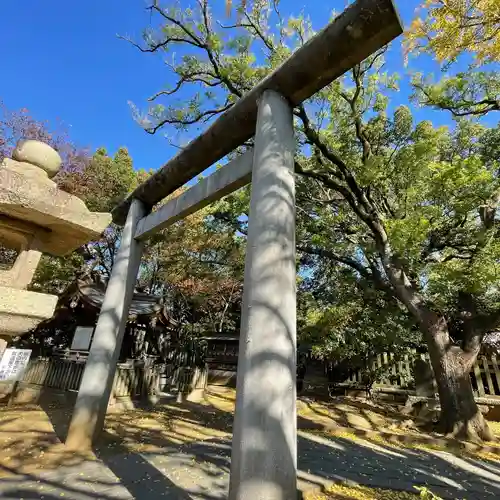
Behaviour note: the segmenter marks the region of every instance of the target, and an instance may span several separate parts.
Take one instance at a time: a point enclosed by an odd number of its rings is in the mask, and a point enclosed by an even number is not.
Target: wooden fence
[[[69,360],[45,358],[35,358],[30,361],[24,375],[23,382],[30,384],[70,391],[78,391],[86,362],[78,362]]]
[[[410,390],[415,389],[415,385],[413,369],[413,364],[414,360],[419,358],[428,363],[430,362],[428,354],[418,354],[414,351],[401,357],[397,358],[392,354],[387,353],[379,354],[373,362],[371,368],[373,371],[379,369],[383,374],[379,381],[373,385],[374,388],[389,388],[403,390]],[[495,396],[500,396],[500,363],[495,355],[484,356],[480,355],[470,373],[471,383],[476,397]],[[345,382],[337,385],[344,386],[362,387],[365,383],[365,370],[360,369],[355,371],[349,376]]]
[[[201,389],[206,386],[208,370],[185,367],[176,367],[170,364],[159,365],[118,364],[112,393],[114,398],[127,397],[138,399],[165,389],[185,393],[195,389]],[[24,383],[67,391],[78,391],[85,366],[85,359],[36,358],[30,361],[23,380]],[[413,364],[418,357],[428,363],[428,355],[413,352],[399,358],[387,353],[379,355],[373,362],[371,370],[380,370],[382,376],[372,387],[381,390],[413,392],[415,388]],[[500,396],[500,361],[493,355],[479,357],[470,374],[472,386],[476,397]],[[352,372],[346,380],[336,385],[344,387],[366,388],[366,370],[360,369]]]
[[[117,365],[112,394],[114,398],[128,397],[133,400],[145,397],[149,394],[159,393],[166,386],[173,391],[186,393],[196,389],[203,389],[206,385],[206,370],[197,368],[181,367],[177,368],[172,365],[147,365],[126,363]],[[51,358],[36,358],[30,361],[22,382],[33,385],[68,391],[78,391],[85,366],[86,360]]]
[[[80,361],[52,358],[34,358],[29,364],[23,379],[23,383],[67,391],[78,391],[85,366],[85,360]],[[127,396],[133,399],[152,393],[159,385],[161,367],[157,365],[148,367],[123,364],[119,364],[116,371],[112,395],[116,398]]]
[[[403,389],[414,387],[413,380],[413,363],[417,352],[410,352],[409,354],[405,354],[402,359],[395,360],[394,354],[386,353],[377,355],[371,364],[370,371],[374,372],[380,369],[382,376],[375,382],[374,387],[393,387]],[[343,383],[346,385],[360,386],[365,385],[366,374],[367,370],[361,368],[352,372]],[[424,354],[421,354],[422,359],[427,359]]]

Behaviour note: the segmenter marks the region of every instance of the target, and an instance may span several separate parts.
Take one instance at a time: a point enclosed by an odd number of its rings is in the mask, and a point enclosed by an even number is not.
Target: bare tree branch
[[[197,113],[196,115],[190,118],[174,118],[166,117],[161,120],[153,127],[144,129],[149,133],[154,134],[159,129],[165,125],[165,124],[169,124],[185,126],[191,125],[197,123],[201,121],[206,121],[211,118],[228,110],[232,105],[231,103],[215,109],[212,109]]]

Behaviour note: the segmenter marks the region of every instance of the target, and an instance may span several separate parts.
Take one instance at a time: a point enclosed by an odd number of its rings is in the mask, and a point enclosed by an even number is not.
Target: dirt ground
[[[202,403],[164,403],[149,409],[135,409],[108,414],[104,431],[95,452],[83,453],[67,451],[62,442],[66,434],[70,416],[70,409],[54,405],[43,406],[27,405],[8,407],[0,405],[0,476],[9,475],[12,471],[28,473],[38,469],[54,469],[61,465],[76,465],[85,460],[96,460],[99,455],[127,450],[143,452],[160,450],[165,447],[220,437],[229,438],[231,433],[235,394],[232,389],[211,387]],[[397,447],[444,449],[461,454],[465,453],[494,460],[500,460],[500,448],[494,443],[487,443],[482,446],[466,446],[461,443],[447,441],[420,430],[416,422],[407,418],[390,405],[346,398],[338,398],[327,403],[303,399],[298,400],[298,425],[300,432],[339,436],[349,440],[366,441]],[[408,493],[398,495],[363,488],[338,485],[328,492],[313,495],[307,500],[339,498],[349,499],[410,498]],[[500,423],[491,423],[493,429],[500,438]]]

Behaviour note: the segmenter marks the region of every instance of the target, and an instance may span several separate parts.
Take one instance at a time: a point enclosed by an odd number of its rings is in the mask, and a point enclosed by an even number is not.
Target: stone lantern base
[[[58,300],[57,296],[32,292],[29,291],[0,286],[0,336],[5,337],[14,337],[26,332],[34,328],[41,322],[52,317]]]

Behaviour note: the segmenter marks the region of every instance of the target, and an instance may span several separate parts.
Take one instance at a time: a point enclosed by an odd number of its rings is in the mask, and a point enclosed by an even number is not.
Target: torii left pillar
[[[131,204],[121,238],[121,242],[109,280],[88,358],[86,364],[65,445],[73,449],[89,449],[102,430],[115,375],[116,367],[121,347],[142,255],[144,244],[134,239],[137,224],[145,215],[146,211],[142,203],[135,199]]]

